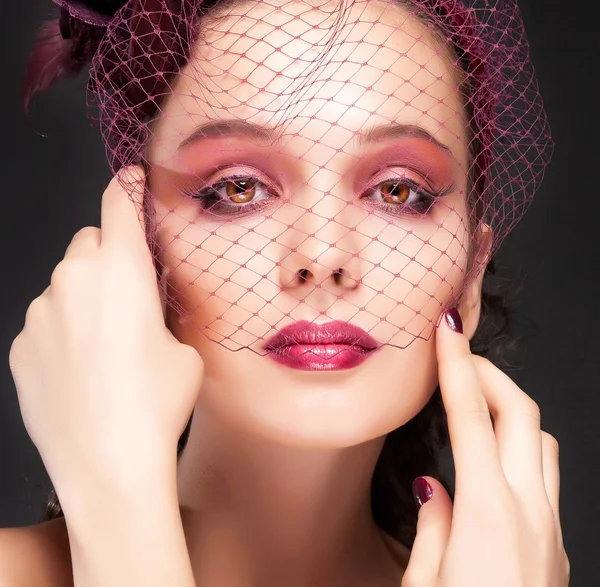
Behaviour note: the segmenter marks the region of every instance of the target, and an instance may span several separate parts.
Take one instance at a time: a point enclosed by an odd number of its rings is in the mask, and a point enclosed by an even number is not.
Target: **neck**
[[[348,448],[322,449],[284,446],[231,428],[200,408],[196,410],[188,443],[179,461],[178,476],[179,496],[184,527],[197,582],[199,586],[248,587],[277,585],[314,587],[340,585],[387,585],[392,575],[396,581],[399,570],[386,547],[383,533],[373,522],[370,500],[371,479],[384,437]]]

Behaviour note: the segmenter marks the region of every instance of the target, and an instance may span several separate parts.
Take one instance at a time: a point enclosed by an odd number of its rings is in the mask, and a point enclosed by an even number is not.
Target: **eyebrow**
[[[427,140],[443,151],[451,155],[451,150],[448,146],[441,142],[421,126],[415,125],[402,124],[394,122],[386,125],[375,126],[358,134],[359,144],[367,144],[383,140],[390,140],[409,137],[423,139]]]
[[[201,139],[214,138],[239,137],[261,142],[272,141],[279,136],[275,130],[257,124],[241,120],[232,119],[230,120],[224,120],[208,122],[199,126],[185,139],[181,143],[178,148],[180,150]]]
[[[275,128],[266,127],[247,121],[233,119],[208,122],[199,126],[186,138],[182,141],[178,148],[180,150],[201,139],[235,137],[246,138],[256,142],[274,142],[281,138],[280,132]],[[390,140],[408,137],[418,138],[427,140],[446,153],[451,154],[451,149],[437,139],[421,126],[398,123],[394,122],[386,125],[374,126],[357,134],[359,144],[364,145],[383,140]]]

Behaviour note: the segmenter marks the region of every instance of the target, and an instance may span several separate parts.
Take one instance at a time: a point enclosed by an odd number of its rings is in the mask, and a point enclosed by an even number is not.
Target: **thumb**
[[[421,504],[418,515],[417,532],[407,568],[404,575],[402,586],[407,587],[414,585],[425,586],[434,585],[437,579],[442,559],[446,549],[450,533],[452,519],[453,505],[449,495],[441,483],[432,477],[418,477],[413,483],[413,492],[417,506]]]

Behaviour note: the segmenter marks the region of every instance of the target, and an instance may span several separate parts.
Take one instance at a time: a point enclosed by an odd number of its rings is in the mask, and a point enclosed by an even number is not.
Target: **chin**
[[[434,390],[437,382],[413,376],[407,381],[397,373],[382,374],[380,369],[376,380],[369,371],[361,373],[352,370],[317,372],[289,370],[260,356],[264,363],[265,371],[256,369],[245,377],[237,377],[245,371],[229,370],[226,377],[218,379],[211,375],[211,369],[208,363],[204,388],[200,396],[204,413],[209,413],[226,427],[242,433],[291,446],[321,448],[341,448],[354,446],[380,438],[409,421],[425,406]]]

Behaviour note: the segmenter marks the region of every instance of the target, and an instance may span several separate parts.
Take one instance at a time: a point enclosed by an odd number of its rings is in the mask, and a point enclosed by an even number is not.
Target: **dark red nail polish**
[[[461,316],[456,308],[451,308],[445,312],[445,317],[448,324],[452,330],[461,334],[463,333],[463,326]]]
[[[425,503],[430,500],[433,496],[433,492],[432,488],[425,478],[421,477],[417,477],[413,482],[413,493],[416,507],[419,509]]]

